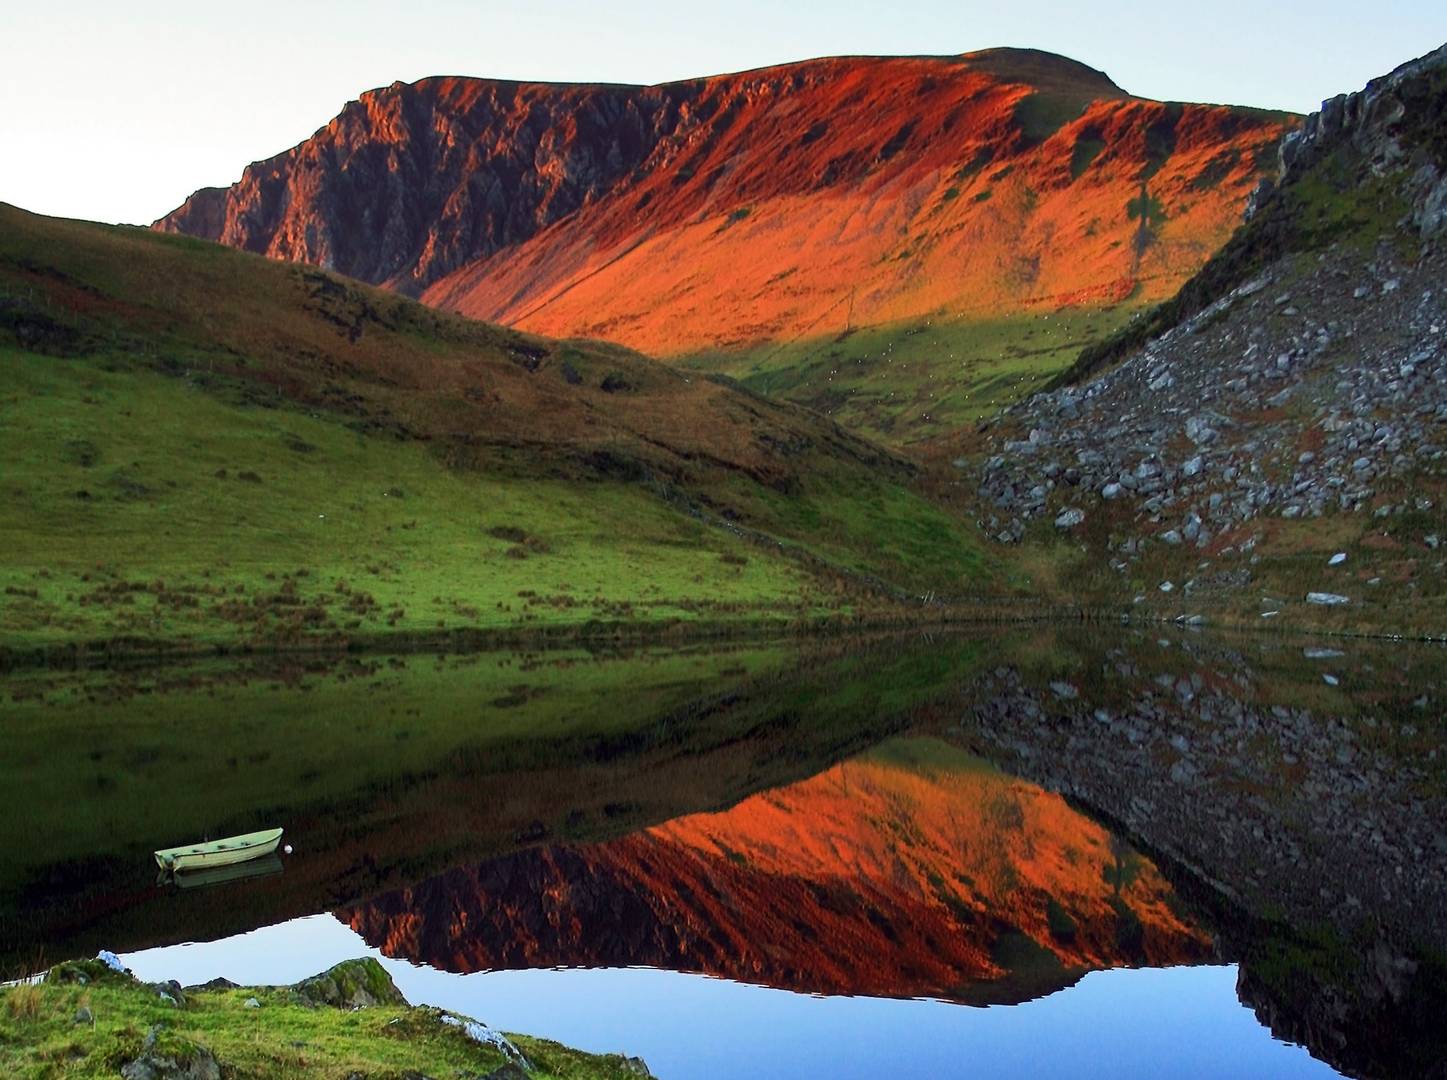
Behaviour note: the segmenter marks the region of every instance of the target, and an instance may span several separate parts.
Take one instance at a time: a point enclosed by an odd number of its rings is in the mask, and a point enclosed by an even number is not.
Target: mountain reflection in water
[[[689,815],[608,843],[538,847],[448,873],[338,913],[383,953],[455,972],[518,968],[647,966],[704,973],[805,992],[942,998],[973,1003],[1014,1002],[1054,991],[1094,969],[1196,962],[1210,955],[1210,938],[1181,911],[1170,886],[1151,862],[1054,795],[1003,774],[939,740],[905,737],[800,782],[751,797],[723,812]]]
[[[1034,627],[1008,633],[627,649],[217,660],[147,669],[39,670],[6,674],[0,783],[11,799],[0,821],[0,967],[7,971],[110,949],[129,955],[195,941],[190,970],[235,959],[235,936],[332,912],[395,960],[425,995],[437,979],[512,986],[611,986],[582,978],[647,965],[655,978],[633,980],[667,1002],[669,978],[735,1004],[816,993],[982,1004],[1040,999],[1031,1015],[1063,1016],[1054,1002],[1175,973],[1173,987],[1219,986],[1224,964],[1238,966],[1235,996],[1257,1014],[1255,1034],[1298,1043],[1342,1073],[1366,1077],[1443,1077],[1447,1050],[1447,733],[1442,724],[1447,653],[1435,648],[1126,630],[1116,635]],[[244,832],[283,823],[296,850],[280,873],[203,889],[156,889],[151,851],[188,838]],[[303,954],[251,953],[255,981]],[[496,997],[480,1005],[528,1031],[533,1013],[495,1011]],[[364,944],[330,914],[322,919],[354,949]],[[637,1032],[677,1022],[662,1013],[639,1018]],[[1199,983],[1176,965],[1213,965]],[[1210,1042],[1202,1029],[1180,1045]]]

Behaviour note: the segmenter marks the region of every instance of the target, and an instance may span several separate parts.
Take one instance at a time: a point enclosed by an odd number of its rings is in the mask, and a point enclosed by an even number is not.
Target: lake
[[[951,1075],[1432,1076],[1447,1056],[1447,852],[1442,649],[1406,645],[1108,628],[1032,628],[895,637],[509,653],[311,656],[108,669],[12,671],[4,680],[6,750],[0,768],[12,811],[0,820],[0,970],[18,972],[111,948],[143,979],[285,984],[357,955],[377,956],[408,998],[591,1050],[636,1053],[661,1077]],[[196,888],[157,882],[152,849],[282,824],[293,852]]]

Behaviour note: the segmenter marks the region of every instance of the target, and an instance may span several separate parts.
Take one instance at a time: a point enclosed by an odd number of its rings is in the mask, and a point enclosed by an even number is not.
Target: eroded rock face
[[[994,50],[962,57],[829,59],[652,87],[534,84],[442,77],[370,91],[295,149],[248,167],[238,184],[199,191],[155,225],[287,260],[317,264],[473,315],[557,336],[605,337],[660,355],[700,346],[797,335],[850,296],[855,325],[893,320],[950,306],[995,311],[1048,297],[1124,297],[1139,287],[1156,296],[1185,279],[1226,236],[1292,119],[1216,106],[1171,105],[1130,97],[1103,74],[1064,58],[1022,50]],[[1164,233],[1129,208],[1150,203],[1173,223]]]
[[[1308,117],[1299,130],[1290,133],[1282,142],[1280,184],[1296,182],[1318,163],[1344,146],[1367,160],[1375,176],[1403,169],[1409,170],[1414,224],[1423,236],[1433,236],[1447,226],[1447,146],[1431,130],[1440,127],[1447,104],[1447,44],[1368,83],[1362,90],[1325,100],[1320,111]]]

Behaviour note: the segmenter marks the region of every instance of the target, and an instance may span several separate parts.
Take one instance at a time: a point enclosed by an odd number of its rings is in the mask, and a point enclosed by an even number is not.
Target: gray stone
[[[342,962],[327,971],[300,981],[291,987],[292,993],[304,1003],[351,1009],[379,1005],[407,1005],[406,999],[383,967],[375,958],[365,957]]]
[[[1066,529],[1074,527],[1082,523],[1085,519],[1085,512],[1077,508],[1068,508],[1056,517],[1054,524],[1058,529]]]
[[[179,1045],[164,1052],[156,1050],[155,1030],[153,1028],[141,1055],[120,1067],[120,1076],[125,1080],[222,1080],[222,1069],[214,1055],[203,1046],[181,1039],[172,1040]]]

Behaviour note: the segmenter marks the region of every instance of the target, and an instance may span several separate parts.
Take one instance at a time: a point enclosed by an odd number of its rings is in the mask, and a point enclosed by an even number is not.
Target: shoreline
[[[824,639],[881,633],[925,632],[1010,625],[1064,625],[1082,623],[1161,627],[1273,637],[1317,636],[1351,640],[1447,645],[1447,632],[1344,627],[1278,620],[1267,627],[1230,613],[1209,613],[1210,608],[1188,614],[1144,614],[1104,607],[1072,607],[1042,604],[1039,609],[1006,613],[996,607],[1028,607],[1029,601],[1001,601],[996,605],[952,606],[933,601],[926,617],[909,617],[907,613],[805,620],[620,621],[561,624],[545,627],[466,627],[433,632],[399,632],[313,638],[296,641],[208,641],[131,638],[93,639],[53,644],[0,645],[0,677],[29,670],[86,669],[182,663],[198,660],[424,653],[471,654],[522,648],[617,647]]]

